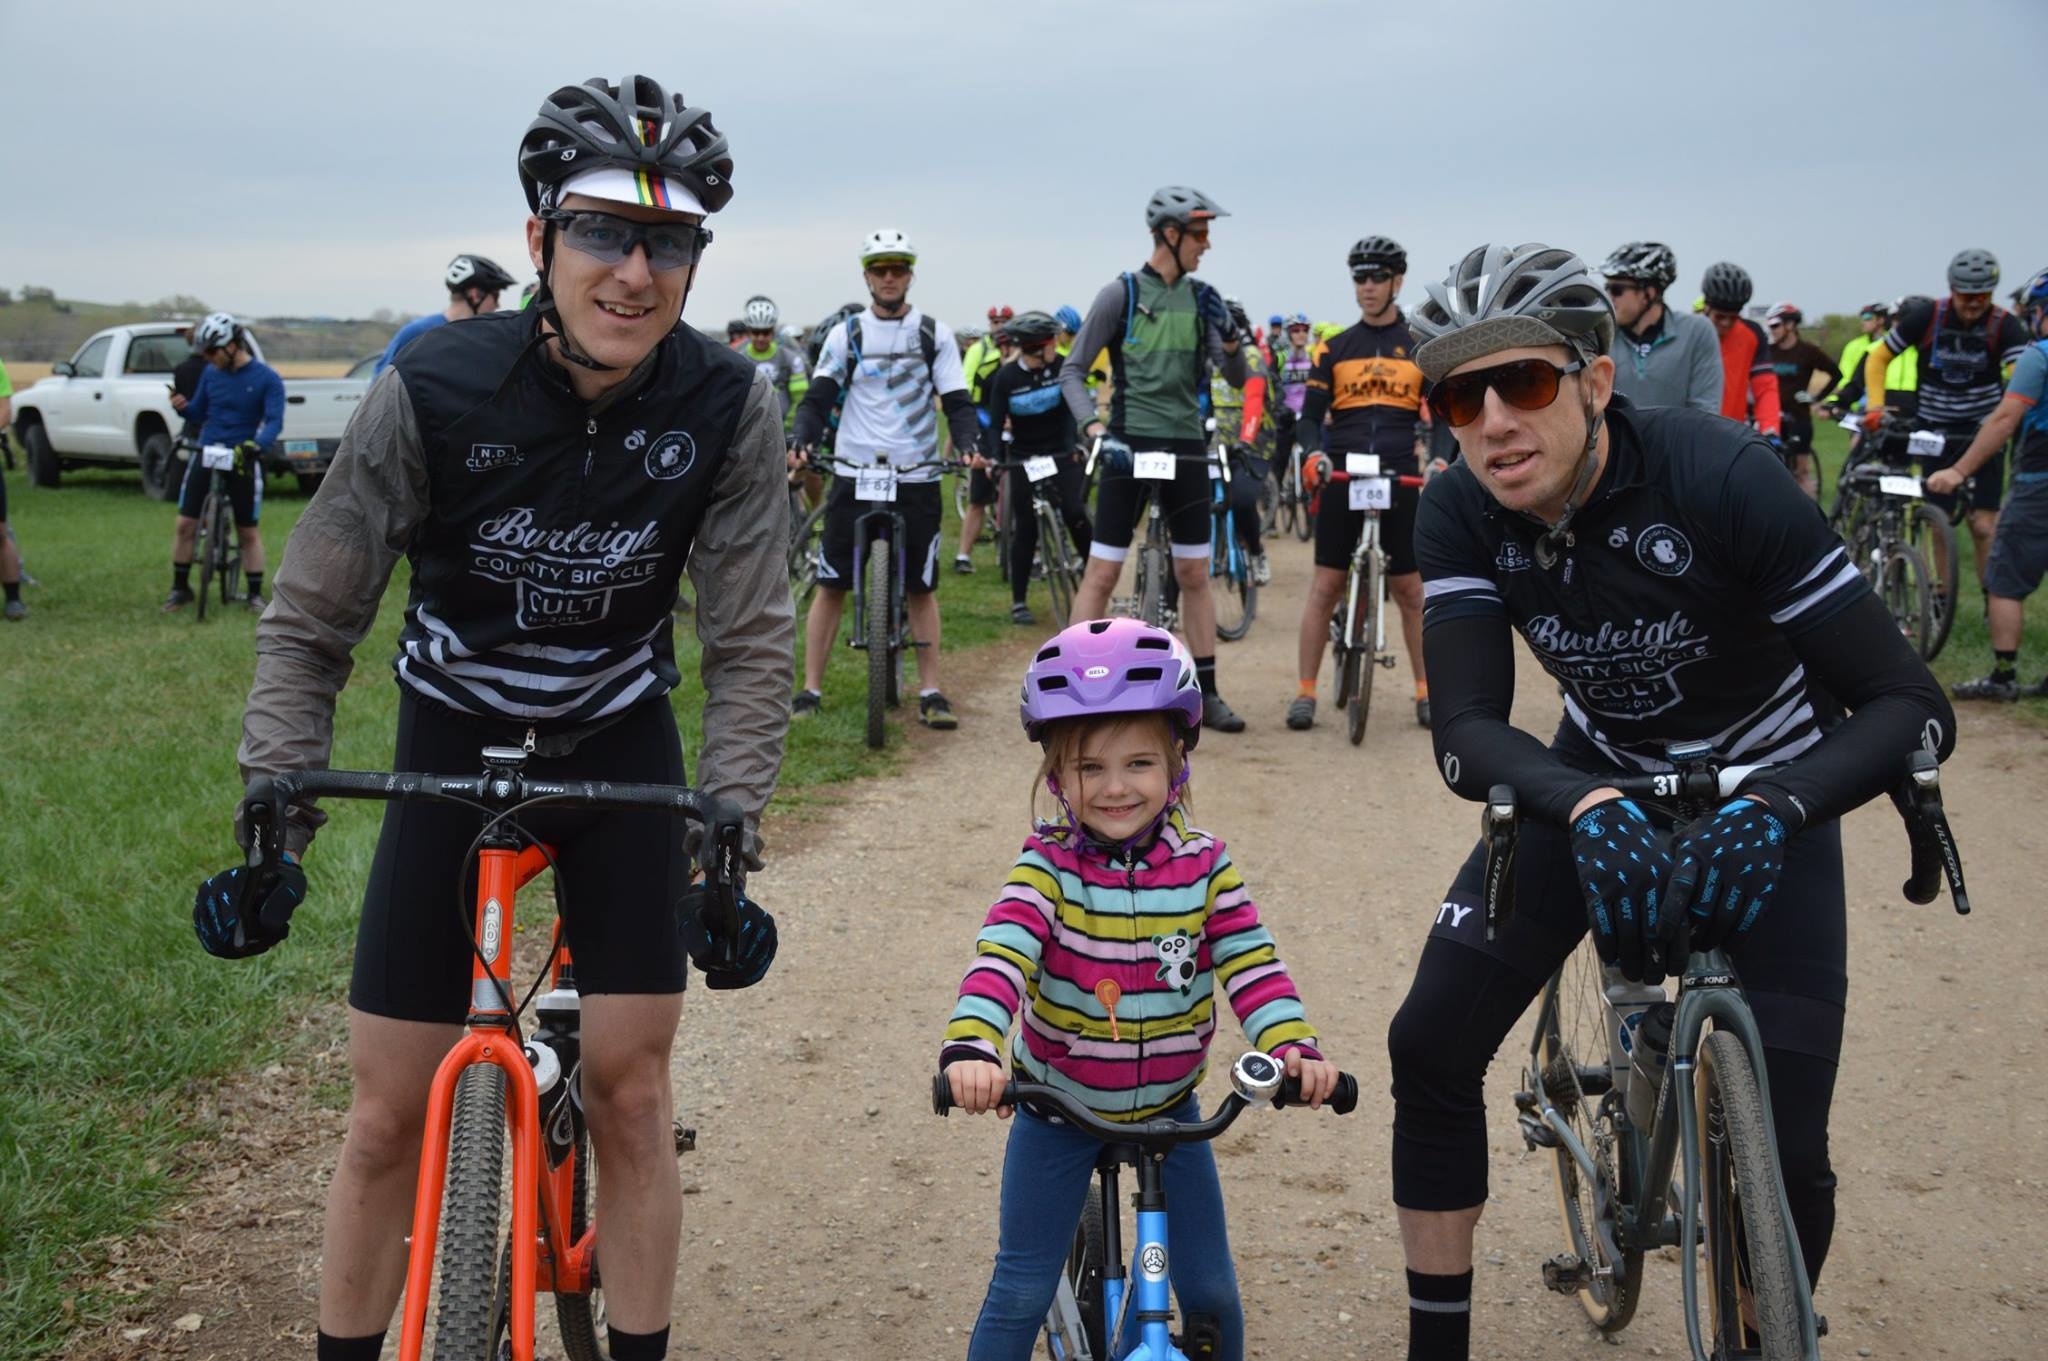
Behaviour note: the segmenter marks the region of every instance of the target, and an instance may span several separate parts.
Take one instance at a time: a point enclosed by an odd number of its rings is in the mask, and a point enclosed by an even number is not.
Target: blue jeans
[[[1003,1171],[998,1250],[989,1289],[968,1346],[968,1361],[1028,1361],[1039,1338],[1088,1195],[1100,1143],[1090,1135],[1019,1110],[1013,1118]],[[1221,1361],[1242,1361],[1243,1315],[1225,1223],[1223,1200],[1211,1150],[1205,1142],[1174,1148],[1162,1166],[1169,1213],[1168,1243],[1169,1271],[1183,1326],[1188,1314],[1207,1314],[1216,1320],[1222,1331]],[[1192,1095],[1169,1115],[1184,1122],[1199,1118],[1199,1103]],[[1116,1352],[1135,1345],[1137,1333],[1134,1303]]]

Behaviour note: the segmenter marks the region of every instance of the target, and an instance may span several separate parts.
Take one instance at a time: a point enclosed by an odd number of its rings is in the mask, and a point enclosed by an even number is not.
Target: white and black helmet
[[[1753,282],[1744,268],[1723,260],[1710,265],[1702,276],[1701,292],[1707,306],[1717,311],[1738,312],[1747,305],[1753,294]]]
[[[1957,253],[1948,265],[1947,280],[1951,293],[1986,293],[1994,290],[2000,279],[2000,268],[1995,256],[1988,250],[1980,248],[1968,248]]]
[[[863,268],[877,259],[902,258],[914,266],[917,259],[917,251],[913,243],[904,232],[894,229],[879,229],[867,235],[862,244],[860,257]]]
[[[494,262],[483,256],[465,253],[458,255],[451,260],[444,274],[444,282],[451,292],[462,292],[471,287],[477,287],[493,294],[513,286],[515,280]]]
[[[1461,365],[1494,352],[1524,346],[1568,345],[1586,362],[1609,351],[1615,330],[1611,304],[1578,255],[1534,242],[1511,247],[1489,244],[1472,249],[1444,282],[1427,284],[1427,298],[1407,319],[1417,346],[1413,357],[1427,379],[1434,383]]]
[[[1352,245],[1347,257],[1348,267],[1355,279],[1364,271],[1375,268],[1384,268],[1397,275],[1406,273],[1407,261],[1405,250],[1398,242],[1387,236],[1375,234],[1362,237]]]
[[[233,316],[225,312],[217,312],[207,316],[192,329],[190,340],[191,347],[203,354],[225,346],[242,338],[243,329]]]
[[[743,310],[743,318],[749,330],[775,330],[779,320],[779,312],[773,301],[763,295],[756,295],[747,301]]]
[[[715,214],[731,200],[733,163],[727,141],[715,126],[708,110],[687,105],[679,93],[670,93],[649,76],[627,75],[615,86],[599,78],[559,88],[547,97],[519,143],[518,172],[531,211],[552,205],[564,182],[593,170],[620,170],[639,176],[649,205]],[[669,201],[665,181],[674,181],[695,200],[695,206]]]
[[[1624,279],[1668,290],[1677,277],[1676,256],[1666,244],[1653,241],[1632,241],[1617,247],[1602,264],[1599,271],[1604,277]]]
[[[1145,218],[1147,228],[1156,231],[1166,225],[1184,226],[1198,218],[1217,218],[1231,215],[1200,191],[1184,186],[1165,186],[1155,191],[1146,205]]]

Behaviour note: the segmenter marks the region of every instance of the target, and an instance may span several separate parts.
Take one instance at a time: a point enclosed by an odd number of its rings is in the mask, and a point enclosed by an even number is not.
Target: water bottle
[[[538,1022],[526,1052],[533,1061],[539,1094],[540,1129],[550,1167],[559,1167],[574,1146],[574,1104],[580,1104],[577,1088],[580,1078],[580,998],[574,991],[556,988],[536,999],[535,1009]]]
[[[1634,1028],[1640,1024],[1640,1015],[1649,1008],[1667,999],[1663,988],[1629,981],[1621,977],[1618,972],[1610,972],[1604,991],[1612,1029],[1609,1035],[1610,1077],[1614,1090],[1624,1090],[1628,1084]]]
[[[1640,1131],[1650,1130],[1667,1063],[1675,1015],[1675,1004],[1661,1001],[1644,1010],[1633,1037],[1626,1102],[1630,1122]]]

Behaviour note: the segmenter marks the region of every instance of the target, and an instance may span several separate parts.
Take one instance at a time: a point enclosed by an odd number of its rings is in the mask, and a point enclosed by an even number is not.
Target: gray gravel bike
[[[1661,1247],[1679,1247],[1687,1339],[1693,1361],[1817,1361],[1824,1324],[1816,1315],[1779,1168],[1761,1045],[1736,969],[1720,949],[1689,953],[1682,929],[1671,958],[1685,960],[1672,1001],[1604,966],[1587,940],[1545,984],[1518,1106],[1521,1135],[1531,1151],[1550,1154],[1561,1207],[1565,1250],[1541,1266],[1547,1289],[1578,1298],[1595,1328],[1610,1336],[1627,1327],[1641,1296],[1644,1254]],[[1934,755],[1916,750],[1893,800],[1906,820],[1912,869],[1903,891],[1913,903],[1933,902],[1945,877],[1958,914],[1970,912],[1958,851],[1943,812]],[[1670,746],[1671,772],[1615,778],[1613,787],[1684,824],[1717,808],[1765,768],[1722,766],[1705,742]],[[1482,816],[1486,928],[1489,940],[1513,909],[1513,863],[1517,821],[1515,791],[1504,785],[1492,788]],[[1661,1065],[1655,1094],[1629,1088]],[[1661,1059],[1654,1052],[1655,1032],[1668,1026],[1669,1039]]]

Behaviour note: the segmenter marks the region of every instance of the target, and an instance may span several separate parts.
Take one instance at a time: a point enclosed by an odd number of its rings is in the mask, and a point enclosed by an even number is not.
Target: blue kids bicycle
[[[1097,1164],[1100,1196],[1087,1206],[1046,1321],[1047,1355],[1054,1361],[1203,1361],[1216,1355],[1213,1325],[1191,1315],[1181,1335],[1173,1335],[1163,1161],[1176,1145],[1214,1140],[1252,1103],[1265,1100],[1277,1108],[1299,1103],[1299,1089],[1276,1058],[1256,1050],[1244,1053],[1231,1068],[1232,1092],[1208,1118],[1187,1123],[1161,1117],[1128,1124],[1106,1121],[1059,1088],[1013,1079],[1000,1097],[1001,1105],[1037,1104],[1104,1143]],[[1118,1203],[1119,1171],[1126,1164],[1136,1169],[1136,1247],[1128,1260],[1137,1285],[1128,1289]],[[1342,1074],[1326,1105],[1338,1114],[1349,1114],[1356,1106],[1357,1082],[1350,1074]],[[944,1073],[933,1078],[934,1112],[944,1117],[955,1105]],[[1120,1353],[1111,1351],[1108,1340],[1122,1338],[1135,1301],[1138,1344]]]

